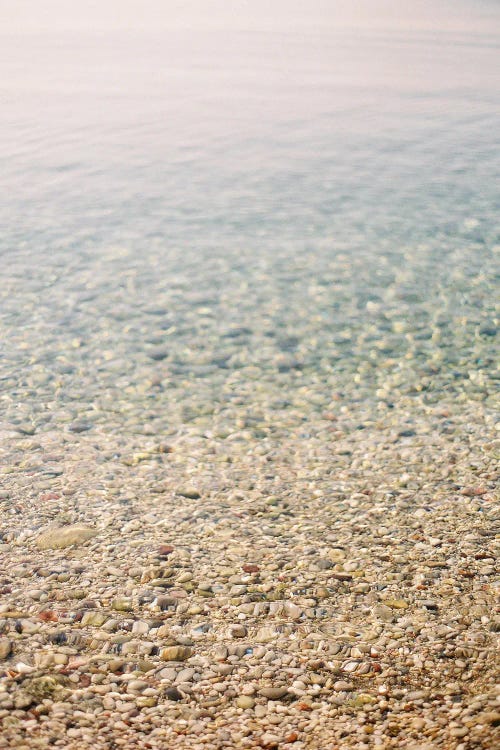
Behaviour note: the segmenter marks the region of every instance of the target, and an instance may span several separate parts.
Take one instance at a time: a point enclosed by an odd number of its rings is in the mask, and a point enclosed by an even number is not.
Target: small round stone
[[[236,705],[240,708],[245,709],[252,709],[255,705],[255,700],[250,696],[242,695],[237,697],[236,701]]]

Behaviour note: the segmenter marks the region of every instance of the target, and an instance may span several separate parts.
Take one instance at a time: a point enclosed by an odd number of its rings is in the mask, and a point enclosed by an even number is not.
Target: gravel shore
[[[21,252],[2,293],[2,339],[8,343],[0,367],[2,389],[0,522],[0,748],[57,748],[70,750],[256,748],[284,750],[349,748],[492,749],[498,739],[498,603],[495,599],[498,439],[495,429],[498,387],[494,267],[499,255],[466,232],[463,246],[373,255],[313,254],[292,262],[285,252],[251,262],[240,255],[167,257],[152,249],[140,258],[121,249],[77,256],[64,266],[55,252],[40,280]]]

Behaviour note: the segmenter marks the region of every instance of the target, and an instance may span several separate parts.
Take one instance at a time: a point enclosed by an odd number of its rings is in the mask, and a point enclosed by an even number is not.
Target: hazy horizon
[[[269,4],[263,0],[227,2],[223,0],[144,0],[108,0],[71,5],[63,0],[50,0],[42,4],[34,0],[20,0],[14,6],[10,1],[1,0],[0,5],[0,27],[2,33],[129,30],[142,31],[182,28],[268,30],[343,28],[393,29],[469,32],[479,29],[484,30],[485,22],[492,21],[492,34],[498,29],[498,5],[492,0],[481,0],[473,3],[462,0],[451,4],[442,0],[405,0],[398,2],[391,0],[314,0],[306,5],[300,0],[276,0]]]

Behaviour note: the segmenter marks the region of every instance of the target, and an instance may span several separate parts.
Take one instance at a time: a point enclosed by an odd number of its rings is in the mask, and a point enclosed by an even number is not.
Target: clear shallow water
[[[488,371],[493,360],[490,334],[480,334],[494,321],[498,193],[498,6],[484,2],[455,21],[455,4],[442,4],[437,18],[416,16],[399,25],[372,17],[356,27],[317,20],[268,29],[258,16],[251,30],[206,28],[132,31],[4,32],[0,48],[2,115],[1,169],[5,192],[0,208],[2,268],[3,376],[9,397],[22,403],[23,420],[46,403],[75,401],[74,413],[92,409],[100,393],[114,399],[121,382],[136,385],[148,378],[201,377],[210,385],[197,386],[200,405],[239,369],[255,365],[277,393],[295,376],[323,382],[321,402],[329,403],[328,377],[345,385],[355,372],[371,394],[392,372],[397,383],[434,372],[444,354],[449,366],[475,361]],[[169,350],[162,359],[149,356],[161,345]],[[440,387],[454,389],[447,369]],[[23,389],[11,391],[20,376]]]
[[[155,236],[166,246],[210,245],[217,253],[236,241],[241,247],[270,250],[285,243],[293,255],[307,242],[387,238],[415,241],[439,231],[456,233],[470,217],[479,219],[482,232],[490,232],[497,198],[498,64],[498,7],[484,3],[457,24],[441,28],[450,6],[439,4],[435,31],[428,28],[434,16],[418,12],[398,29],[389,17],[386,29],[374,14],[361,16],[358,29],[335,24],[335,14],[316,9],[316,29],[308,13],[309,26],[264,31],[209,28],[134,31],[3,33],[1,48],[2,144],[0,165],[7,193],[1,205],[5,251],[16,252],[19,242],[29,242],[34,255],[58,244],[91,246],[114,242],[142,246]],[[265,12],[253,24],[265,28]]]

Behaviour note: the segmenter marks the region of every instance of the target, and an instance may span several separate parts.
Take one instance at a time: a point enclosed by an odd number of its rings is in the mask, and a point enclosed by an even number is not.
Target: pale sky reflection
[[[68,30],[108,31],[112,29],[146,31],[178,28],[267,30],[305,30],[330,28],[339,30],[346,28],[428,31],[451,31],[455,32],[485,30],[485,25],[491,24],[491,33],[498,32],[498,4],[496,0],[391,0],[273,0],[85,0],[79,3],[68,0],[0,0],[0,28],[4,33],[62,31]]]

